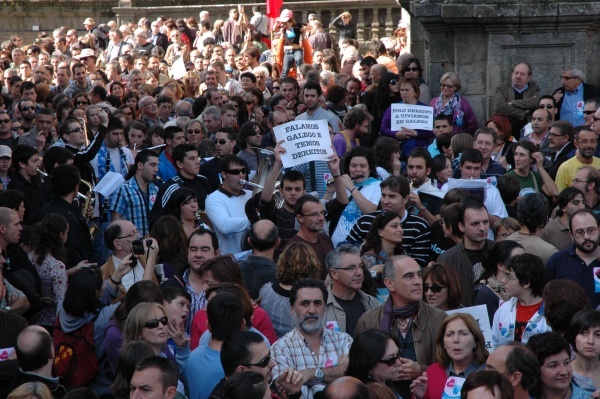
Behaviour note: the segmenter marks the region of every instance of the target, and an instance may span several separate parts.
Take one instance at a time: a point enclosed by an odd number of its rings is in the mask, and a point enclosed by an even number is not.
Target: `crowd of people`
[[[1,44],[0,161],[0,398],[205,399],[417,398],[576,399],[600,397],[600,279],[600,147],[600,94],[576,66],[562,72],[560,89],[541,94],[531,65],[517,62],[508,81],[497,86],[489,119],[475,113],[461,92],[461,79],[454,71],[442,74],[439,90],[427,84],[420,61],[406,51],[406,31],[400,27],[390,40],[359,43],[352,14],[346,11],[331,21],[340,37],[331,36],[313,13],[305,24],[289,9],[283,10],[273,26],[257,6],[249,17],[242,6],[230,9],[229,19],[212,21],[205,10],[195,19],[141,18],[137,23],[97,25],[92,17],[83,21],[84,31],[64,26],[28,45],[17,35]],[[273,129],[291,121],[326,120],[334,154],[287,169],[281,157],[290,149],[274,136]],[[395,103],[432,108],[434,117],[432,129],[396,128],[391,115]],[[473,317],[476,308],[487,311],[487,318]],[[483,334],[482,323],[491,326],[491,337]]]

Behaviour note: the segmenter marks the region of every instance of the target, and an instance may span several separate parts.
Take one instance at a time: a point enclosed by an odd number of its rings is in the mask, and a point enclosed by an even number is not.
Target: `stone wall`
[[[439,94],[439,79],[446,71],[455,71],[461,78],[463,86],[462,92],[471,104],[481,123],[485,120],[491,112],[490,104],[496,85],[509,79],[512,65],[518,62],[529,62],[534,68],[533,78],[540,86],[542,94],[550,94],[561,85],[560,76],[564,69],[570,66],[579,66],[586,74],[588,83],[599,85],[600,40],[599,23],[600,1],[574,1],[498,0],[429,0],[425,2],[400,0],[401,4],[409,11],[411,17],[412,53],[424,60],[425,76],[434,94]]]

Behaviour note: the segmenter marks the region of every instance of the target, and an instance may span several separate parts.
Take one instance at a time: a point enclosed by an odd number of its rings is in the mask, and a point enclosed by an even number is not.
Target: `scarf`
[[[487,279],[487,286],[493,291],[504,301],[508,301],[509,298],[510,297],[506,295],[505,288],[503,283],[498,281],[494,276],[492,276]]]
[[[411,317],[417,314],[419,309],[420,301],[415,303],[411,305],[400,307],[394,307],[392,301],[391,294],[384,305],[384,316],[380,323],[380,329],[387,332],[391,332],[392,321],[396,318],[402,319],[406,319]]]
[[[357,187],[362,187],[367,186],[371,184],[373,184],[377,182],[381,182],[382,181],[378,179],[373,177],[369,177],[368,179],[363,182],[360,183],[356,182],[353,184]]]
[[[434,115],[444,114],[449,115],[453,117],[453,124],[456,124],[458,126],[462,126],[463,122],[463,117],[464,113],[461,109],[461,98],[459,94],[455,93],[453,97],[448,101],[445,107],[443,107],[443,94],[440,94],[439,98],[435,105],[434,110]]]

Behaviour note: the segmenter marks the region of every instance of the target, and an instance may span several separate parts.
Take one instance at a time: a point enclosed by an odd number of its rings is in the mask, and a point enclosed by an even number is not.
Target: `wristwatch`
[[[324,374],[322,369],[318,367],[317,366],[315,373],[315,377],[319,382],[323,382],[322,381]]]
[[[12,312],[11,311],[11,306],[5,306],[4,309],[1,310],[4,310],[8,313]]]

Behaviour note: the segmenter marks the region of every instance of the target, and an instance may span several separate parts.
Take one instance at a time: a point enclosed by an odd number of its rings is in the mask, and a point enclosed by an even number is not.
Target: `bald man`
[[[279,245],[280,241],[277,226],[269,220],[260,220],[252,225],[248,236],[247,241],[252,250],[252,254],[245,260],[240,265],[242,276],[251,298],[256,299],[260,297],[259,292],[261,287],[268,282],[277,282],[276,273],[277,267],[273,259],[275,250]]]
[[[530,399],[529,390],[534,388],[538,379],[539,369],[539,364],[536,356],[528,346],[519,342],[512,342],[497,347],[489,356],[486,362],[487,369],[497,371],[509,378],[514,390],[514,399]]]
[[[12,382],[9,388],[9,392],[13,389],[25,383],[38,381],[43,383],[48,387],[55,399],[62,398],[66,393],[65,387],[59,384],[58,378],[53,377],[52,370],[55,355],[51,337],[45,329],[37,325],[33,325],[26,328],[18,335],[15,349],[20,367],[16,377]]]
[[[358,399],[369,398],[369,392],[365,384],[356,378],[352,377],[341,377],[329,384],[324,391],[323,399]]]

